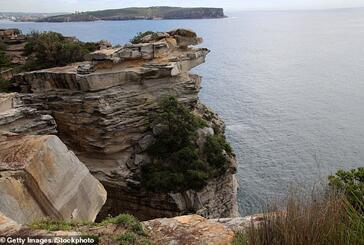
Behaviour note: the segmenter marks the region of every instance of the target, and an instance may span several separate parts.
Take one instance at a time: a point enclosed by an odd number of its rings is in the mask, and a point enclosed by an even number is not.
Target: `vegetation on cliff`
[[[0,70],[4,69],[5,68],[11,67],[11,63],[9,57],[7,56],[6,55],[4,51],[5,51],[5,43],[4,45],[1,41],[0,43]]]
[[[221,18],[225,17],[224,12],[222,8],[192,8],[170,7],[151,7],[143,8],[131,7],[133,8],[114,9],[94,11],[80,12],[72,14],[53,16],[44,18],[37,21],[44,22],[66,22],[85,21],[108,20],[125,20],[148,19],[191,19],[214,18]]]
[[[62,34],[54,32],[32,32],[27,38],[27,43],[25,47],[25,55],[30,56],[24,68],[26,70],[30,70],[41,69],[59,66],[63,66],[75,62],[83,61],[85,55],[97,49],[97,44],[93,43],[85,43],[78,40],[74,38],[64,37]]]
[[[364,214],[364,168],[354,169],[349,171],[339,170],[334,176],[330,176],[329,179],[330,186],[336,189],[338,189],[344,192],[348,200],[355,209]]]
[[[227,170],[229,162],[227,154],[231,154],[231,149],[222,135],[215,135],[207,137],[206,142],[202,150],[196,142],[198,136],[197,130],[206,126],[206,122],[194,114],[174,97],[166,97],[160,104],[160,110],[153,119],[153,123],[159,125],[162,130],[156,137],[155,143],[150,146],[148,150],[149,155],[153,158],[153,162],[146,164],[142,167],[142,182],[147,189],[158,192],[179,192],[191,189],[198,190],[204,187],[209,179],[220,176]]]
[[[364,182],[363,167],[349,172],[339,170],[336,175],[329,177],[330,190],[326,193],[315,193],[309,198],[300,196],[297,194],[291,194],[288,199],[286,206],[283,212],[276,208],[276,205],[271,205],[265,210],[265,214],[262,222],[257,225],[252,224],[245,233],[237,233],[235,237],[234,245],[250,244],[264,245],[269,244],[275,245],[282,244],[316,244],[339,245],[364,244]]]
[[[29,225],[29,228],[36,230],[45,230],[50,232],[57,231],[75,231],[81,233],[83,238],[92,238],[99,243],[106,244],[119,244],[123,245],[142,244],[151,244],[149,237],[142,223],[137,220],[134,216],[127,214],[121,214],[115,217],[109,217],[99,223],[67,221],[46,219],[35,222]],[[111,234],[109,230],[102,228],[110,226],[113,226],[111,230]]]
[[[147,31],[145,32],[141,32],[137,33],[137,35],[133,37],[130,41],[130,43],[135,44],[140,43],[142,39],[143,38],[148,35],[152,35],[156,33],[152,31]]]
[[[12,92],[11,85],[11,81],[4,79],[1,77],[0,78],[0,93],[7,93]]]

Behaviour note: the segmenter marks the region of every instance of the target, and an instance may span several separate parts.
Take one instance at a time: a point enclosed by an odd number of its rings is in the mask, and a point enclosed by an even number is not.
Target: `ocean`
[[[271,199],[283,198],[292,187],[308,194],[316,186],[326,181],[328,175],[335,173],[339,169],[349,169],[364,165],[364,9],[343,9],[337,10],[303,11],[253,11],[228,13],[228,19],[185,20],[104,21],[77,23],[24,23],[0,22],[0,28],[19,28],[25,33],[35,30],[42,31],[51,30],[86,41],[110,40],[113,44],[124,44],[138,32],[150,30],[155,31],[166,31],[176,28],[191,28],[204,38],[203,46],[212,50],[206,63],[192,71],[203,76],[202,90],[200,94],[201,100],[216,111],[225,120],[227,127],[227,136],[235,151],[239,164],[237,176],[240,187],[238,192],[239,206],[242,215],[258,212],[264,202]]]

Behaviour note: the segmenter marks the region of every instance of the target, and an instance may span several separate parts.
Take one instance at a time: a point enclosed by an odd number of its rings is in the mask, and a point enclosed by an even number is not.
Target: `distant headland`
[[[171,7],[135,7],[131,8],[114,9],[95,11],[80,12],[76,12],[72,14],[68,14],[45,17],[46,18],[40,18],[34,21],[41,22],[79,22],[86,21],[109,20],[138,20],[173,19],[199,19],[218,18],[222,18],[226,17],[222,8],[193,8]]]

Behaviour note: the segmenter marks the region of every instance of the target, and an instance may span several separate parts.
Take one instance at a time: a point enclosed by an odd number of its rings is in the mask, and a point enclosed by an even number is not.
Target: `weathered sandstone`
[[[171,94],[209,122],[206,132],[224,133],[224,123],[216,114],[199,102],[198,96],[202,77],[188,73],[191,69],[203,63],[209,50],[202,48],[194,48],[190,46],[203,42],[194,32],[187,30],[177,30],[166,33],[158,33],[144,37],[140,43],[105,49],[87,55],[88,61],[71,65],[26,73],[16,77],[16,81],[23,91],[22,101],[28,106],[34,108],[43,113],[50,113],[56,120],[60,137],[77,155],[86,165],[94,176],[102,182],[108,192],[108,200],[99,217],[109,214],[116,215],[123,212],[130,212],[143,220],[166,216],[170,217],[191,212],[214,218],[237,216],[236,192],[237,186],[234,174],[236,170],[236,160],[231,156],[229,170],[221,177],[211,180],[205,188],[199,191],[192,190],[182,193],[154,193],[146,191],[140,183],[140,169],[142,164],[147,164],[150,160],[145,151],[152,142],[159,130],[158,125],[151,124],[150,116],[158,107],[158,100]]]
[[[21,224],[27,223],[47,217],[55,219],[86,221],[94,221],[96,216],[106,200],[106,192],[102,185],[90,174],[88,169],[80,162],[73,152],[69,151],[57,136],[24,136],[4,132],[0,134],[0,211],[6,216]]]
[[[26,107],[22,102],[19,95],[15,93],[0,93],[0,131],[5,131],[22,134],[44,135],[49,134],[57,134],[56,123],[53,117],[45,113],[41,113],[34,108]]]
[[[216,222],[209,220],[197,215],[192,215],[188,216],[184,216],[167,219],[158,219],[145,222],[144,223],[147,229],[150,230],[154,241],[158,244],[168,244],[191,245],[228,245],[232,243],[234,236],[234,232],[230,229]]]

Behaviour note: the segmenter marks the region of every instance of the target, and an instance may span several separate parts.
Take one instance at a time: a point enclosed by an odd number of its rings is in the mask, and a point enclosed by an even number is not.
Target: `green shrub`
[[[197,130],[206,126],[206,122],[199,117],[195,115],[185,106],[177,101],[176,97],[167,97],[162,100],[160,104],[160,109],[153,119],[153,123],[161,126],[162,130],[156,137],[155,143],[150,146],[147,151],[149,155],[153,158],[153,162],[142,166],[142,171],[141,180],[143,184],[148,190],[158,192],[179,192],[191,189],[198,190],[206,186],[208,180],[224,173],[228,167],[229,162],[227,154],[232,154],[231,149],[223,137],[218,135],[207,138],[205,149],[199,149],[196,143],[197,135]]]
[[[47,219],[46,219],[31,223],[29,226],[30,228],[34,229],[38,229],[50,231],[68,231],[73,229],[79,225],[78,223],[65,221],[59,221]]]
[[[70,63],[82,61],[84,60],[84,55],[97,49],[97,45],[92,43],[84,43],[76,39],[72,38],[65,37],[59,33],[53,32],[32,32],[27,39],[27,43],[25,47],[25,55],[29,56],[34,54],[34,58],[29,60],[23,68],[27,70],[41,69],[46,68],[66,65]]]
[[[147,31],[145,32],[141,32],[137,33],[137,35],[130,40],[130,43],[135,44],[137,44],[141,42],[142,38],[143,38],[148,35],[152,35],[156,34],[152,31]]]
[[[121,245],[131,245],[136,244],[137,238],[137,236],[133,233],[128,232],[126,233],[125,233],[117,237],[116,239],[119,243]]]
[[[6,55],[4,51],[0,50],[0,71],[2,68],[6,68],[11,67],[11,62],[10,60]]]
[[[7,80],[4,79],[0,77],[0,92],[5,93],[11,92],[11,81]]]
[[[119,216],[106,218],[105,220],[101,222],[101,225],[110,224],[118,224],[126,226],[126,227],[131,229],[134,232],[139,235],[144,235],[144,230],[143,226],[134,216],[127,214],[120,214]]]
[[[246,245],[248,244],[247,239],[244,233],[242,232],[237,232],[234,236],[234,238],[232,244],[233,245]]]
[[[225,171],[228,165],[228,160],[225,154],[224,155],[224,151],[228,154],[232,154],[232,150],[230,146],[226,141],[224,137],[220,135],[214,135],[208,137],[205,146],[205,150],[209,164],[213,166],[216,170]],[[218,175],[220,174],[218,173],[214,173]]]
[[[348,200],[353,206],[355,208],[364,214],[364,168],[355,169],[348,171],[340,170],[333,176],[329,176],[329,184],[336,189],[343,191],[346,195]]]

